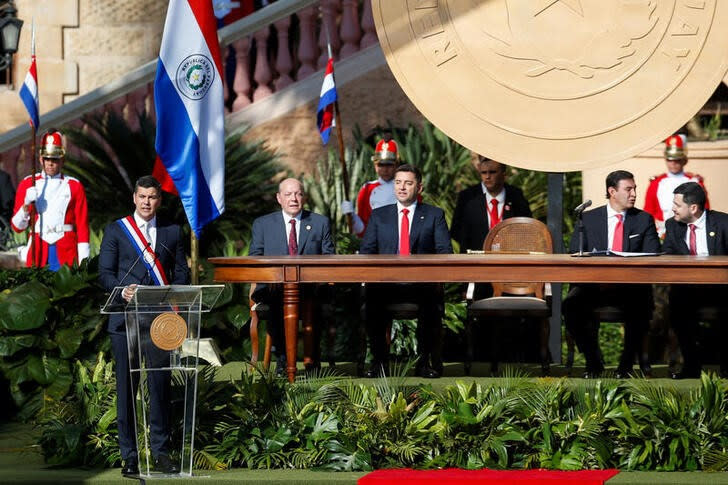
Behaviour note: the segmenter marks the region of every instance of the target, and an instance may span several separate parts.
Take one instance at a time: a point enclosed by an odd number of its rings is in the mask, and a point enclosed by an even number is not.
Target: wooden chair
[[[465,327],[466,348],[465,373],[469,376],[473,356],[472,325],[490,318],[499,318],[516,319],[522,322],[526,319],[541,319],[540,344],[540,354],[543,373],[548,373],[550,361],[548,342],[550,330],[549,319],[551,315],[550,292],[550,285],[542,283],[493,283],[493,297],[472,301],[472,286],[468,290],[469,304]],[[551,235],[546,225],[535,219],[524,217],[517,217],[504,220],[489,231],[483,245],[484,257],[491,252],[505,252],[517,254],[525,254],[534,253],[549,254],[553,252],[553,245]],[[497,369],[498,347],[496,339],[491,339],[493,352],[493,369]]]

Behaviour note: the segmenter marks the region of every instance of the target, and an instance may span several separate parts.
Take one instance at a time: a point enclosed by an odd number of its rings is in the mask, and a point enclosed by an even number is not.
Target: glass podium
[[[191,477],[193,463],[201,314],[210,311],[222,292],[224,285],[191,286],[187,285],[167,286],[138,286],[134,295],[128,303],[122,297],[123,286],[115,288],[100,311],[104,314],[124,314],[133,400],[137,453],[139,458],[140,478]],[[151,442],[156,438],[155,428],[165,430],[169,437],[169,449],[172,460],[179,468],[179,474],[161,474],[153,471]]]

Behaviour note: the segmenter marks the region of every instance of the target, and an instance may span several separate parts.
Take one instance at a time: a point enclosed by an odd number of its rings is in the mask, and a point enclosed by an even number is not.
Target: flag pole
[[[32,243],[31,260],[31,267],[35,268],[40,266],[39,262],[40,260],[38,252],[39,252],[40,242],[35,240],[35,225],[34,218],[37,204],[33,203],[30,206],[30,222],[29,226],[30,232],[29,239]],[[36,138],[36,128],[32,122],[31,125],[31,145],[30,156],[31,160],[30,169],[30,174],[33,185],[35,188]],[[39,159],[40,168],[42,173],[42,164]]]
[[[199,267],[198,263],[199,255],[199,241],[195,234],[195,232],[190,225],[191,243],[191,285],[199,285]]]
[[[31,241],[32,248],[30,246],[31,268],[40,267],[40,253],[39,255],[40,242],[35,240],[35,225],[34,218],[36,210],[36,204],[32,203],[30,207],[29,241]],[[37,128],[31,119],[31,125],[30,174],[35,189],[35,176],[36,158],[40,167],[40,172],[43,173],[43,168],[42,163],[39,158],[37,160],[37,148],[36,144]],[[35,63],[35,33],[34,18],[33,16],[31,27],[31,63]],[[36,96],[38,96],[37,91],[37,77],[36,80]],[[39,119],[39,112],[37,115]]]
[[[350,193],[349,177],[345,159],[345,149],[343,139],[343,132],[338,100],[338,94],[334,104],[336,129],[339,152],[339,161],[341,166],[344,191],[344,199],[348,200]],[[323,21],[327,38],[328,57],[332,60],[333,56],[330,41],[330,37],[327,23]],[[349,232],[353,232],[353,218],[351,213],[347,213],[346,218]],[[334,71],[334,79],[335,77],[335,69]]]

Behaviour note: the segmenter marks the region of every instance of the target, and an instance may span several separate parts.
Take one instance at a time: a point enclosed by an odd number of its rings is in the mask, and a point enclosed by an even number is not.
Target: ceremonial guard
[[[362,238],[372,211],[377,208],[396,203],[394,191],[394,175],[398,159],[398,147],[396,141],[382,139],[377,144],[372,158],[378,178],[365,183],[360,190],[357,199],[357,212],[353,214],[353,208],[350,201],[342,201],[342,213],[347,214],[352,213],[353,221],[352,231]]]
[[[71,265],[75,262],[80,262],[89,256],[89,232],[87,216],[87,204],[85,191],[80,181],[62,173],[65,154],[61,132],[52,130],[42,135],[40,153],[43,172],[25,177],[18,185],[11,224],[16,233],[27,229],[32,220],[33,227],[30,233],[28,243],[20,251],[20,258],[26,262],[26,266],[47,266],[55,272],[62,265]]]
[[[705,189],[703,180],[700,175],[683,171],[684,166],[688,163],[687,150],[687,139],[685,135],[671,135],[665,142],[664,156],[668,172],[651,178],[646,192],[644,210],[653,216],[656,222],[659,236],[664,239],[665,227],[665,221],[673,217],[672,207],[673,203],[673,191],[681,184],[687,182],[697,182]],[[710,208],[708,203],[705,208]]]

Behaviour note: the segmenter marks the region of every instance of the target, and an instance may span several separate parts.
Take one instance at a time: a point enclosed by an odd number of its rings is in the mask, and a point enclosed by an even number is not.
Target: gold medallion
[[[150,330],[150,337],[155,346],[163,350],[170,351],[175,349],[181,346],[187,336],[187,326],[185,320],[177,314],[172,312],[159,314],[153,321]]]
[[[473,151],[515,166],[545,171],[574,171],[611,164],[645,151],[676,131],[702,107],[728,72],[728,2],[710,0],[372,0],[373,10],[380,43],[393,74],[416,107],[446,134]]]

